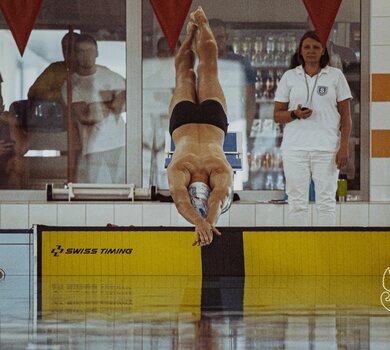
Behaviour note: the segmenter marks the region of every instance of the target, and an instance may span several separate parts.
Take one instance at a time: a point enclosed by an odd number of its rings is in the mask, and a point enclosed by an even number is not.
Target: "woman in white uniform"
[[[347,81],[341,70],[329,66],[329,55],[325,46],[323,47],[317,34],[312,30],[303,35],[298,48],[300,65],[285,72],[280,81],[275,96],[274,122],[285,124],[282,145],[283,162],[289,206],[288,225],[293,226],[308,226],[309,185],[312,178],[315,184],[316,206],[318,217],[317,226],[334,226],[336,222],[336,202],[335,198],[339,169],[346,165],[348,157],[348,146],[351,127],[350,101],[352,97]]]

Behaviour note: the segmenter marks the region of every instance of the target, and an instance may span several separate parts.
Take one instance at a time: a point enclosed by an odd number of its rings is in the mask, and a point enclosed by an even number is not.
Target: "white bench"
[[[228,132],[225,137],[224,145],[223,146],[224,152],[228,161],[232,167],[234,171],[238,170],[242,170],[242,134],[239,132]],[[166,132],[165,137],[165,168],[167,168],[171,161],[175,148],[175,146],[170,136],[169,132]]]

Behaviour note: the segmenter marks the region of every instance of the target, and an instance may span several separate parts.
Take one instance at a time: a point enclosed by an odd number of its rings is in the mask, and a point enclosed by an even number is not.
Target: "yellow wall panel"
[[[193,237],[192,232],[186,231],[104,231],[74,230],[76,231],[44,231],[42,235],[42,275],[93,275],[184,275],[188,276],[202,275],[201,250],[196,247],[192,247]]]
[[[375,158],[386,158],[390,157],[390,130],[372,130],[372,157]]]
[[[389,102],[390,100],[390,74],[372,74],[372,101],[375,102]]]
[[[390,231],[337,231],[292,231],[243,231],[245,272],[245,276],[267,276],[271,275],[306,276],[314,275],[319,276],[338,276],[347,275],[352,276],[361,275],[366,276],[382,274],[390,263]]]
[[[225,308],[232,300],[235,310],[241,305],[247,315],[268,308],[283,308],[290,305],[358,305],[379,306],[383,290],[382,277],[390,265],[390,228],[362,228],[324,229],[260,228],[235,228],[218,238],[231,245],[233,235],[239,236],[241,244],[232,245],[229,249],[241,251],[234,256],[234,264],[215,245],[201,249],[192,247],[193,232],[158,229],[128,231],[124,230],[55,229],[51,228],[38,234],[39,298],[40,310],[43,319],[51,319],[63,314],[72,319],[83,319],[87,313],[98,319],[107,319],[111,315],[117,319],[140,316],[144,320],[149,316],[158,319],[174,319],[178,316],[190,320],[199,320],[202,310],[215,303]],[[226,277],[233,265],[241,262],[244,266],[245,278],[233,274],[236,278],[228,283],[235,288],[225,288]],[[219,280],[212,267],[207,276],[207,264],[228,266]],[[222,294],[216,299],[215,289],[219,282]],[[113,254],[105,254],[110,248]],[[119,255],[117,249],[124,249]]]

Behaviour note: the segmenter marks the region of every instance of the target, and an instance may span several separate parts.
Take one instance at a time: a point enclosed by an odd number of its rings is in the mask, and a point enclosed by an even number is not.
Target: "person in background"
[[[356,65],[358,62],[357,58],[354,52],[351,48],[344,46],[338,45],[331,39],[332,35],[331,34],[327,44],[327,48],[329,56],[329,65],[333,67],[338,68],[344,72],[344,73],[352,69],[356,68]],[[306,22],[307,24],[307,31],[316,31],[309,15]],[[337,24],[335,23],[332,29],[331,33],[337,28]]]
[[[300,65],[285,72],[280,81],[275,95],[274,118],[275,122],[286,124],[284,129],[283,140],[281,145],[289,206],[289,226],[308,226],[308,218],[309,186],[312,177],[315,185],[316,205],[319,226],[334,226],[336,222],[335,210],[336,206],[335,198],[339,169],[346,165],[348,158],[348,148],[351,126],[350,101],[352,97],[351,92],[345,77],[340,69],[329,66],[329,55],[326,48],[321,45],[318,35],[312,31],[308,31],[301,38],[298,49]]]
[[[156,56],[160,58],[174,57],[178,49],[180,48],[181,44],[180,40],[179,39],[176,45],[176,48],[174,53],[171,53],[168,43],[165,37],[160,37],[158,41],[157,42],[157,51]]]
[[[164,162],[166,155],[165,150],[165,132],[168,128],[169,120],[168,112],[166,106],[170,101],[172,96],[174,83],[174,57],[178,50],[181,44],[180,40],[177,41],[175,52],[171,53],[167,40],[163,35],[157,40],[156,49],[156,58],[145,59],[143,62],[144,67],[143,72],[144,106],[143,111],[143,138],[142,142],[143,162],[143,184],[151,186],[156,184],[158,188],[167,188],[168,184]]]
[[[64,61],[60,61],[52,63],[43,71],[30,88],[28,92],[28,99],[34,101],[45,101],[58,102],[62,101],[61,89],[67,78],[67,67],[75,69],[75,62],[74,43],[79,34],[73,32],[65,34],[61,41],[62,50]]]
[[[62,87],[66,81],[68,76],[68,70],[73,71],[76,65],[74,44],[79,34],[74,32],[69,32],[63,36],[61,42],[62,52],[64,60],[51,63],[40,75],[35,81],[28,91],[28,102],[27,106],[28,110],[36,111],[38,107],[42,111],[45,117],[52,118],[51,113],[66,115],[62,98]],[[78,132],[76,123],[70,122],[71,128],[70,128],[72,144],[68,144],[68,154],[71,158],[71,175],[67,180],[74,183],[76,168],[76,160],[79,156],[80,150],[80,137]],[[68,129],[69,123],[64,118],[64,128]],[[28,115],[24,117],[29,118]]]
[[[0,188],[9,189],[19,189],[24,187],[25,178],[24,171],[23,156],[27,151],[27,141],[26,134],[19,124],[19,121],[11,112],[5,111],[2,97],[0,94]]]
[[[238,126],[235,122],[241,122],[233,119],[237,118],[231,114],[229,115],[230,131],[238,131],[243,133],[243,154],[251,153],[253,145],[250,138],[250,133],[256,114],[256,90],[255,86],[256,80],[256,71],[252,66],[250,60],[247,58],[235,53],[232,48],[228,43],[229,37],[225,22],[217,18],[213,18],[208,21],[214,35],[218,48],[218,59],[237,62],[241,65],[244,75],[245,80],[244,93],[244,109],[243,114],[245,117],[244,126]],[[243,170],[237,173],[235,177],[235,188],[239,189],[239,182],[244,183],[248,180],[248,166],[246,157],[244,157],[243,166]]]
[[[223,145],[228,125],[226,114],[226,103],[224,94],[218,79],[217,46],[203,9],[199,7],[192,15],[187,27],[187,33],[175,59],[176,77],[176,85],[169,108],[170,120],[169,132],[175,145],[175,151],[167,170],[168,174],[169,189],[178,212],[189,222],[195,225],[196,238],[193,245],[202,246],[210,244],[214,234],[221,235],[215,226],[220,214],[228,210],[232,202],[233,196],[233,171],[224,154]],[[192,49],[193,43],[199,59],[196,76],[194,70],[195,53]]]
[[[96,40],[91,35],[81,34],[76,38],[75,47],[76,63],[74,72],[71,77],[72,83],[72,115],[78,126],[82,148],[82,153],[78,163],[76,181],[90,183],[125,183],[125,121],[121,114],[125,111],[125,78],[103,66],[97,65],[98,49]],[[67,81],[62,88],[62,97],[66,104],[67,98]]]
[[[327,46],[329,57],[329,65],[333,67],[338,68],[344,72],[348,71],[348,70],[353,68],[357,62],[357,59],[355,55],[352,50],[346,47],[339,46],[330,41],[329,41]],[[289,68],[293,68],[299,65],[299,53],[297,50],[291,57]]]
[[[214,18],[209,20],[209,24],[218,46],[218,58],[227,60],[236,61],[242,65],[245,75],[246,82],[245,103],[247,122],[247,136],[249,136],[255,114],[256,114],[256,99],[255,101],[256,93],[255,87],[256,79],[256,73],[248,59],[238,54],[234,53],[232,49],[228,44],[229,35],[228,35],[225,22],[219,19]]]
[[[357,58],[353,50],[347,47],[339,45],[336,45],[333,41],[329,40],[327,46],[330,57],[330,65],[337,68],[341,69],[343,72],[347,72],[355,67],[358,62]]]

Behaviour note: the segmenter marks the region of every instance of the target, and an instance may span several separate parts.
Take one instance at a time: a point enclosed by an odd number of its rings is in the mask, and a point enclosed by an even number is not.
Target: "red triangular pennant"
[[[192,0],[150,0],[151,5],[158,20],[165,37],[167,40],[171,53],[173,53],[175,49],[179,36],[188,13],[190,7],[192,3]]]
[[[316,31],[320,39],[323,46],[325,46],[335,19],[342,0],[329,0],[325,1],[311,0],[303,0],[308,13]]]
[[[41,6],[43,0],[0,0],[0,7],[7,22],[10,30],[14,38],[20,53],[22,57],[26,46],[32,29]]]

